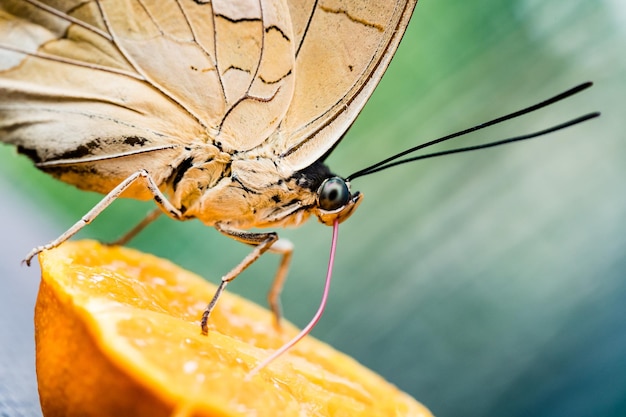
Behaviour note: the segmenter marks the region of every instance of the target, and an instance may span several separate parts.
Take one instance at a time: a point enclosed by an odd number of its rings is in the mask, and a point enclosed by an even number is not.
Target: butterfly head
[[[336,218],[340,223],[349,218],[361,201],[363,196],[360,192],[351,193],[350,188],[350,183],[342,178],[335,176],[327,178],[323,181],[317,190],[317,194],[316,205],[314,211],[320,222],[327,225],[333,225]]]

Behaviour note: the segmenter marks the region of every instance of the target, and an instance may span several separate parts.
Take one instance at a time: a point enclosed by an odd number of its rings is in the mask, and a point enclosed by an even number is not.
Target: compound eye
[[[323,182],[318,191],[318,204],[320,208],[326,211],[334,211],[346,205],[350,198],[350,192],[346,183],[342,178],[336,177],[332,177]]]

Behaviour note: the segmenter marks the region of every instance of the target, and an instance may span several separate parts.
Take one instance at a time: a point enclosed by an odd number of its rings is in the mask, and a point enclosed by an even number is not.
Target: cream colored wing
[[[98,4],[116,44],[135,68],[156,88],[183,107],[208,129],[211,139],[227,152],[239,152],[253,148],[265,141],[275,129],[286,112],[292,97],[294,80],[293,73],[294,49],[292,41],[292,27],[288,8],[284,0],[216,0],[210,1],[176,0],[101,0]]]
[[[49,173],[60,167],[72,167],[76,175],[62,179],[85,188],[103,192],[126,175],[140,168],[148,169],[158,182],[167,178],[188,146],[215,143],[228,153],[250,149],[263,142],[274,131],[286,112],[293,93],[293,69],[294,51],[292,29],[286,2],[248,0],[236,2],[225,0],[209,2],[186,0],[3,0],[0,4],[0,140],[17,146]],[[96,178],[107,178],[106,184],[99,183]]]
[[[292,0],[290,6],[296,39],[296,82],[293,100],[280,128],[284,142],[280,147],[286,162],[295,170],[302,169],[321,157],[332,148],[350,126],[372,93],[387,67],[400,41],[415,6],[417,0],[308,0],[302,1]]]
[[[17,146],[44,170],[67,182],[88,190],[107,192],[138,168],[148,169],[159,183],[163,181],[172,173],[168,163],[179,157],[183,149],[181,137],[201,137],[203,130],[187,112],[148,83],[116,46],[95,3],[73,1],[42,3],[37,1],[5,1],[0,4],[0,140]]]
[[[304,168],[326,153],[349,127],[379,81],[404,31],[415,2],[351,0],[347,1],[313,0],[299,2],[282,0],[3,0],[0,4],[0,140],[15,144],[48,171],[74,164],[75,176],[63,180],[105,193],[118,179],[139,168],[146,168],[161,182],[184,157],[185,147],[211,142],[230,154],[266,145],[292,169]],[[107,184],[96,184],[94,178],[108,178]]]

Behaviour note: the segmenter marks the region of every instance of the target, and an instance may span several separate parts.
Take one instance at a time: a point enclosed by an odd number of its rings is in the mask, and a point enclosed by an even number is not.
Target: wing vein
[[[264,14],[262,1],[258,0],[259,5],[261,12],[261,51],[259,55],[258,61],[253,75],[247,88],[245,96],[249,98],[249,93],[255,80],[257,76],[264,56],[265,50],[265,40],[264,19],[263,21]]]
[[[106,66],[86,62],[44,53],[40,52],[32,52],[6,45],[0,44],[0,49],[18,53],[37,58],[74,66],[118,74],[132,78],[141,81],[147,81],[138,73],[134,73]]]
[[[88,24],[67,14],[56,9],[37,0],[25,0],[25,1],[38,8],[55,16],[84,28],[106,39],[106,40],[113,41],[112,37],[110,33],[105,32],[98,28]]]
[[[213,53],[205,48],[203,44],[198,41],[199,37],[198,37],[196,29],[189,18],[185,9],[182,5],[180,0],[175,0],[178,6],[192,35],[194,44],[196,44],[200,49],[209,59],[213,65],[217,73],[222,97],[226,100],[225,92],[221,77],[218,70],[217,61],[217,50],[215,49]],[[215,22],[213,10],[212,9],[211,17],[213,21],[213,28],[215,28]],[[216,37],[214,32],[213,40],[214,44],[214,48],[216,48]]]
[[[95,0],[103,19],[105,25],[113,37],[112,42],[118,50],[135,70],[144,77],[144,82],[146,82],[165,97],[169,99],[189,115],[199,124],[205,128],[208,128],[201,117],[172,94],[160,85],[152,80],[142,69],[129,55],[126,50],[122,47],[116,39],[111,28],[111,24],[103,10],[101,0]],[[137,0],[143,8],[145,6],[141,0]]]
[[[227,101],[226,97],[226,93],[223,79],[219,69],[220,68],[219,64],[218,51],[217,38],[216,27],[217,29],[216,22],[216,16],[215,11],[212,7],[211,13],[212,25],[214,31],[213,40],[213,46],[215,53],[214,60],[214,64],[221,91],[221,95],[225,103]],[[221,123],[220,126],[221,129]]]
[[[318,0],[315,0],[313,7],[310,14],[301,39],[296,50],[295,57],[297,58],[299,54],[301,48],[303,44],[307,34],[314,15],[316,10],[317,10]]]
[[[180,145],[163,145],[157,147],[147,148],[143,148],[115,154],[98,155],[77,159],[63,159],[41,162],[34,164],[39,168],[47,168],[67,165],[71,165],[115,159],[131,156],[170,149],[174,149]]]
[[[279,87],[269,99],[265,99],[258,97],[251,96],[250,93],[252,86],[257,77],[265,52],[265,34],[266,36],[264,21],[263,5],[261,0],[257,0],[261,11],[261,50],[254,72],[243,96],[229,107],[222,118],[222,119],[218,128],[218,132],[220,132],[227,118],[234,108],[246,100],[250,99],[262,102],[269,102],[274,99],[280,89]]]

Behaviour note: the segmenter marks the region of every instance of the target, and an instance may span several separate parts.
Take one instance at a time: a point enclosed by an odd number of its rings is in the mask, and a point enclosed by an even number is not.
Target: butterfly
[[[362,201],[364,195],[351,189],[352,179],[419,159],[493,146],[537,136],[547,131],[487,144],[401,159],[416,150],[548,105],[590,86],[585,84],[539,104],[467,130],[410,149],[343,178],[333,174],[324,162],[354,121],[382,77],[408,24],[417,0],[307,0],[3,0],[0,13],[0,141],[17,146],[18,151],[30,158],[38,169],[79,188],[104,194],[103,200],[59,238],[30,252],[26,260],[67,240],[119,197],[156,201],[158,208],[125,237],[130,238],[162,212],[177,220],[197,219],[231,238],[254,247],[251,253],[224,277],[202,319],[202,329],[206,334],[208,316],[226,285],[268,250],[283,256],[268,298],[276,318],[281,317],[279,297],[294,246],[273,232],[249,232],[251,228],[298,226],[313,215],[323,224],[336,226],[348,218]],[[550,129],[555,130],[598,116],[594,113]]]
[[[9,0],[0,5],[0,140],[14,145],[41,170],[71,185],[107,195],[100,204],[59,239],[30,253],[25,261],[69,238],[118,197],[155,200],[160,210],[176,220],[198,219],[229,237],[253,246],[253,252],[222,279],[222,287],[268,250],[282,255],[282,261],[270,293],[270,304],[277,318],[281,315],[278,299],[293,247],[274,232],[258,233],[245,231],[251,228],[297,226],[314,214],[324,225],[347,219],[362,200],[362,194],[350,190],[349,183],[331,173],[322,162],[358,115],[388,65],[412,14],[416,1],[339,1],[233,0],[91,0]],[[156,211],[142,225],[157,217]]]

